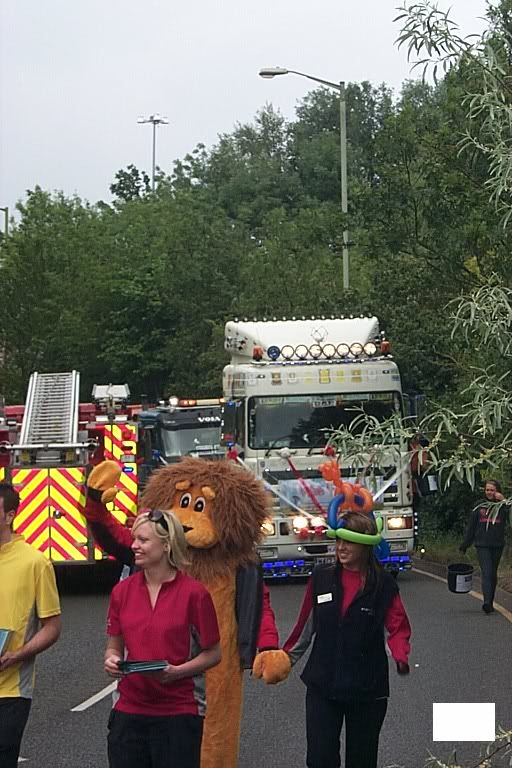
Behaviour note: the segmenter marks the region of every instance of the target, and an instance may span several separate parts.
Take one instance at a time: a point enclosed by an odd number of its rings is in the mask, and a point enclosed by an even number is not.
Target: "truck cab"
[[[335,545],[326,535],[326,512],[334,491],[333,485],[323,479],[319,467],[330,453],[329,434],[334,430],[351,426],[358,413],[364,412],[379,422],[403,411],[400,376],[397,365],[389,356],[389,345],[380,334],[377,317],[255,322],[231,322],[226,325],[225,347],[231,354],[231,363],[224,368],[224,409],[223,442],[251,472],[263,480],[275,498],[272,516],[266,527],[266,538],[259,551],[268,577],[308,575],[317,562],[333,561]],[[375,507],[384,518],[384,535],[391,550],[383,565],[394,572],[409,567],[414,541],[414,521],[409,467],[401,465],[399,447],[377,466],[366,467],[365,482],[375,497]],[[356,482],[366,466],[345,466],[340,457],[343,478]]]
[[[138,415],[139,439],[139,451],[143,484],[153,470],[164,465],[179,461],[182,457],[191,456],[212,460],[224,459],[224,451],[220,443],[221,409],[222,400],[217,398],[205,399],[180,399],[172,396],[167,403],[161,403],[158,407],[142,410]]]

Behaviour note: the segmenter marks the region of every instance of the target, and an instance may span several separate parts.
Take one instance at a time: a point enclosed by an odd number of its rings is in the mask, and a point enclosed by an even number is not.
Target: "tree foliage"
[[[510,210],[510,68],[512,0],[489,9],[487,28],[480,37],[461,38],[451,17],[425,1],[409,4],[401,11],[399,41],[430,72],[437,66],[435,82],[407,80],[397,96],[388,88],[364,82],[347,84],[349,211],[346,217],[340,211],[339,96],[323,87],[310,92],[298,106],[295,119],[287,121],[270,104],[260,110],[251,123],[237,125],[210,149],[200,144],[168,171],[159,170],[154,193],[147,173],[131,165],[117,172],[111,187],[113,202],[93,204],[34,188],[19,205],[19,221],[0,245],[4,307],[1,327],[0,389],[9,401],[22,399],[31,370],[80,369],[86,398],[93,382],[127,380],[135,395],[220,394],[223,357],[222,331],[225,320],[234,316],[258,317],[376,313],[391,340],[406,390],[426,392],[436,406],[441,425],[439,462],[443,473],[475,482],[481,472],[509,472],[510,287],[512,275],[508,218]],[[343,291],[341,277],[342,231],[350,230],[351,291]]]

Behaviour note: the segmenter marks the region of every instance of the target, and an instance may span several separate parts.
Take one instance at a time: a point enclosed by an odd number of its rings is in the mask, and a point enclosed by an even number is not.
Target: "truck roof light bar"
[[[286,343],[281,349],[276,345],[270,345],[266,350],[266,355],[269,360],[276,363],[281,357],[283,361],[293,361],[294,358],[299,361],[313,362],[322,359],[332,361],[336,357],[343,359],[349,356],[356,358],[361,356],[374,357],[379,352],[385,355],[389,354],[390,344],[386,339],[370,341],[364,344],[357,342],[351,344],[341,343],[336,346],[330,343],[323,345],[316,343],[308,347],[304,344],[300,344],[295,347]],[[265,355],[265,348],[260,345],[254,345],[252,357],[254,361],[258,362],[262,361]],[[172,405],[191,405],[196,403],[188,401],[173,399],[177,401]],[[211,404],[206,401],[196,401],[203,404]],[[219,401],[212,401],[212,404]]]

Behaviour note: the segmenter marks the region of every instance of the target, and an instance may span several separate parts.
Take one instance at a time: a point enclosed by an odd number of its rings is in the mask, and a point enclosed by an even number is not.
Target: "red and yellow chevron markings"
[[[13,484],[20,495],[20,504],[14,525],[16,531],[24,536],[28,543],[44,553],[46,557],[56,562],[82,562],[90,559],[90,553],[97,560],[103,559],[104,555],[98,547],[93,547],[83,513],[85,502],[85,467],[69,467],[67,468],[13,469],[11,474]],[[119,425],[114,424],[105,426],[104,441],[104,458],[117,460],[122,470],[118,492],[114,504],[108,506],[116,518],[123,524],[128,516],[135,516],[137,512],[138,483],[136,457],[136,426],[127,424]],[[0,482],[5,476],[5,468],[0,467]],[[125,461],[128,456],[134,460]]]
[[[42,552],[51,560],[57,562],[67,562],[86,561],[89,557],[89,542],[85,519],[83,512],[85,501],[84,468],[39,469],[26,469],[12,470],[12,482],[20,494],[20,507],[14,523],[15,530],[24,536],[27,542]]]
[[[105,427],[104,438],[104,453],[105,459],[112,459],[118,462],[122,470],[121,476],[118,484],[119,490],[113,504],[108,505],[110,511],[123,525],[128,516],[137,516],[138,477],[136,459],[136,426],[127,424],[119,425],[113,424]],[[128,462],[121,459],[129,455],[133,457],[133,461]]]
[[[49,493],[51,544],[51,559],[56,562],[63,561],[82,561],[87,560],[89,555],[88,534],[83,510],[85,505],[85,467],[49,469]]]
[[[13,469],[12,474],[12,482],[20,497],[20,504],[14,522],[14,530],[18,533],[23,535],[27,542],[50,558],[50,527],[48,481],[48,469]]]

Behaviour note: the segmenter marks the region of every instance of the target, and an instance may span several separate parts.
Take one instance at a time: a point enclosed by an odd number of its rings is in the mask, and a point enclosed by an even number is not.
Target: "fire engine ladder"
[[[37,372],[32,373],[29,383],[21,431],[19,448],[36,452],[36,463],[58,462],[63,449],[77,447],[79,412],[79,395],[80,373],[74,370],[70,372],[41,374]]]

